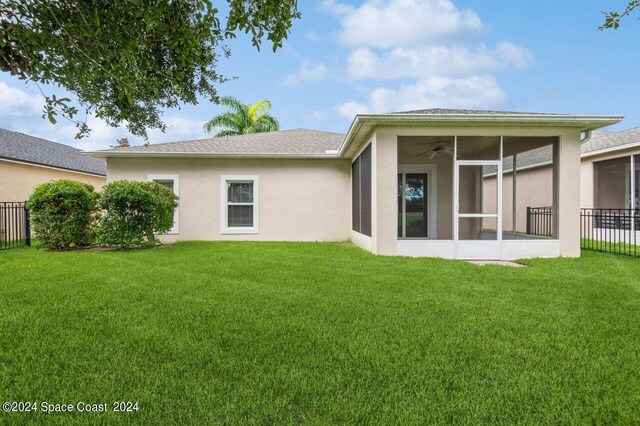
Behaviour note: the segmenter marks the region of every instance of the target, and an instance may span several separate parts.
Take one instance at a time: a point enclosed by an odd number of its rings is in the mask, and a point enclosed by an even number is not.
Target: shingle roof
[[[582,145],[582,152],[583,154],[609,148],[612,148],[633,143],[640,142],[640,127],[637,127],[618,132],[607,132],[603,131],[597,132],[593,132],[591,139]]]
[[[222,137],[215,137],[206,139],[156,144],[151,144],[147,146],[138,146],[102,151],[105,152],[148,153],[177,153],[226,154],[325,154],[329,151],[338,150],[344,138],[344,134],[304,129],[289,130]]]
[[[456,109],[436,108],[431,109],[424,109],[404,111],[394,112],[389,114],[423,115],[531,115],[548,116],[567,115],[565,114],[539,113],[506,111],[486,110]]]
[[[106,165],[104,161],[86,157],[81,154],[81,150],[62,144],[31,136],[25,134],[4,129],[0,129],[0,158],[29,163],[42,165],[105,176],[106,174]]]

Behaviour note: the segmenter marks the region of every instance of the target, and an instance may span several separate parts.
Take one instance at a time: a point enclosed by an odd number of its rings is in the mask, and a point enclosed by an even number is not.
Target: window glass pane
[[[175,192],[174,189],[174,181],[172,180],[155,180],[153,181]]]
[[[228,205],[228,227],[253,227],[253,206],[249,205]]]
[[[233,203],[253,203],[253,182],[230,182],[227,184],[228,192],[228,202]]]
[[[423,238],[427,237],[427,196],[426,192],[427,174],[413,173],[406,173],[405,195],[406,211],[406,238]]]

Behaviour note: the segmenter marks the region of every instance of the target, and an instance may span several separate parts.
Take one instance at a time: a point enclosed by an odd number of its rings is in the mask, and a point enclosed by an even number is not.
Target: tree
[[[210,133],[217,129],[216,136],[226,136],[266,132],[279,130],[279,123],[276,118],[267,113],[271,108],[270,100],[264,99],[252,104],[244,104],[233,97],[224,97],[220,99],[220,103],[231,110],[215,116],[203,125],[206,132]]]
[[[599,27],[600,30],[609,29],[617,29],[620,27],[620,23],[621,19],[630,15],[635,9],[640,8],[640,0],[631,0],[627,5],[623,12],[614,11],[608,12],[604,12],[605,17],[605,21],[603,25]]]
[[[289,35],[293,20],[300,17],[296,0],[226,0],[229,8],[226,24],[221,23],[219,10],[208,0],[0,0],[0,70],[33,82],[40,88],[42,84],[58,85],[76,96],[79,104],[87,114],[92,113],[114,127],[124,123],[132,134],[145,137],[149,128],[167,129],[161,118],[161,109],[175,107],[182,103],[196,104],[200,95],[212,102],[219,101],[215,86],[227,80],[215,70],[220,57],[227,57],[231,54],[224,42],[242,32],[249,34],[253,45],[259,49],[264,38],[271,42],[274,52]],[[48,95],[43,91],[45,116],[54,124],[59,116],[73,121],[78,129],[78,137],[86,136],[90,131],[85,120],[77,119],[79,111],[69,99]]]
[[[128,138],[125,137],[123,138],[116,139],[116,145],[112,145],[109,147],[114,148],[123,148],[130,147],[130,142],[129,144]]]

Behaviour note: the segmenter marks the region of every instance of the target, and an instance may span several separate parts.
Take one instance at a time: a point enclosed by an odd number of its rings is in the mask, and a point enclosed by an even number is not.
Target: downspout
[[[587,142],[591,139],[592,135],[592,130],[585,130],[585,134],[584,138],[581,139],[580,142],[581,145]]]

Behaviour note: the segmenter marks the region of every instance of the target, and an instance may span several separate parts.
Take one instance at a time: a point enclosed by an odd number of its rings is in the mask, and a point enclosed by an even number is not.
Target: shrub
[[[51,250],[67,250],[92,243],[96,222],[96,212],[97,196],[92,185],[70,180],[59,180],[42,184],[37,186],[27,202],[27,206],[30,210],[32,230],[36,233],[41,246]]]
[[[176,205],[175,196],[172,191],[157,183],[122,180],[105,185],[99,199],[99,206],[103,213],[98,231],[99,243],[122,248],[129,248],[156,244],[155,233],[167,233],[173,226],[173,216]]]

